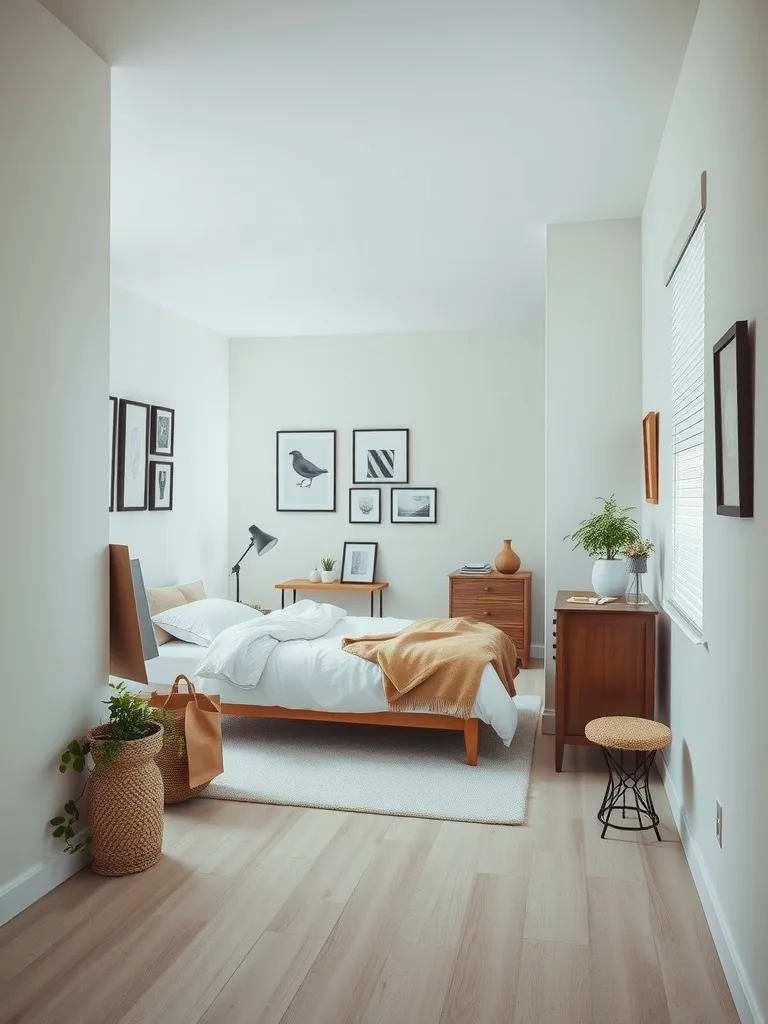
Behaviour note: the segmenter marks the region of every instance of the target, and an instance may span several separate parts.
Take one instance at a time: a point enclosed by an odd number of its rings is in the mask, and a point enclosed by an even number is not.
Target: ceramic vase
[[[321,575],[320,571],[316,567],[309,573],[309,582],[317,583],[321,581]]]
[[[615,559],[598,559],[594,562],[592,572],[592,583],[593,589],[598,596],[619,598],[624,596],[627,583],[627,573],[624,558]]]
[[[504,539],[502,548],[495,558],[494,564],[497,571],[503,574],[514,574],[520,569],[521,561],[519,557],[511,547],[511,539]]]

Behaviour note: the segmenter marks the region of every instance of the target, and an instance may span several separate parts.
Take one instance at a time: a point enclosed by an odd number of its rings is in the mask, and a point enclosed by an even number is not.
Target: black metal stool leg
[[[602,803],[597,815],[598,819],[604,826],[601,835],[604,839],[609,827],[626,831],[643,831],[653,829],[658,840],[661,841],[658,825],[660,820],[653,803],[650,788],[650,772],[655,759],[656,751],[642,752],[635,752],[633,769],[624,766],[624,751],[621,751],[618,760],[608,747],[601,747],[608,770],[609,777]],[[628,792],[634,796],[634,807],[638,820],[638,825],[619,825],[611,821],[611,814],[620,809],[622,813],[622,819],[626,819]],[[642,824],[647,818],[648,824]],[[634,810],[630,804],[629,811]]]

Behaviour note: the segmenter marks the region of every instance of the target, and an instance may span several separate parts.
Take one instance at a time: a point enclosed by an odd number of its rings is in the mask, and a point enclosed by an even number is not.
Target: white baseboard
[[[721,904],[690,828],[680,799],[663,754],[657,761],[670,807],[678,829],[691,873],[738,1013],[742,1024],[767,1024],[745,971],[743,963],[735,946],[732,934],[724,917]]]
[[[542,717],[542,733],[549,735],[555,735],[555,710],[551,709],[545,708]]]
[[[47,861],[38,864],[24,872],[0,889],[0,926],[14,917],[87,865],[89,858],[89,853],[87,848],[73,855],[60,852]]]
[[[534,644],[536,643],[530,645],[530,658],[533,659],[543,660],[545,655],[545,644]]]

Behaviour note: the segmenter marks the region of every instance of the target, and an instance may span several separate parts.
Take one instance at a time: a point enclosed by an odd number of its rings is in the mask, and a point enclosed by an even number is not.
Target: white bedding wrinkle
[[[237,624],[225,630],[211,643],[197,668],[196,675],[200,678],[226,682],[242,689],[250,690],[257,686],[270,656],[278,644],[298,640],[312,640],[324,636],[346,617],[346,611],[340,607],[301,599],[287,608],[253,620]]]

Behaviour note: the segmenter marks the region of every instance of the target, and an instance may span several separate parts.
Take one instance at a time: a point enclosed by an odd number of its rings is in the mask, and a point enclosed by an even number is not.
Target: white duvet
[[[374,713],[388,710],[382,684],[380,667],[341,649],[342,637],[395,633],[409,625],[411,620],[388,618],[348,617],[343,609],[310,601],[300,601],[288,608],[226,630],[206,649],[199,648],[202,657],[194,672],[195,678],[210,692],[219,692],[223,703],[239,703],[344,713]],[[472,714],[491,726],[508,746],[517,727],[517,709],[492,666],[488,665],[484,670]]]

